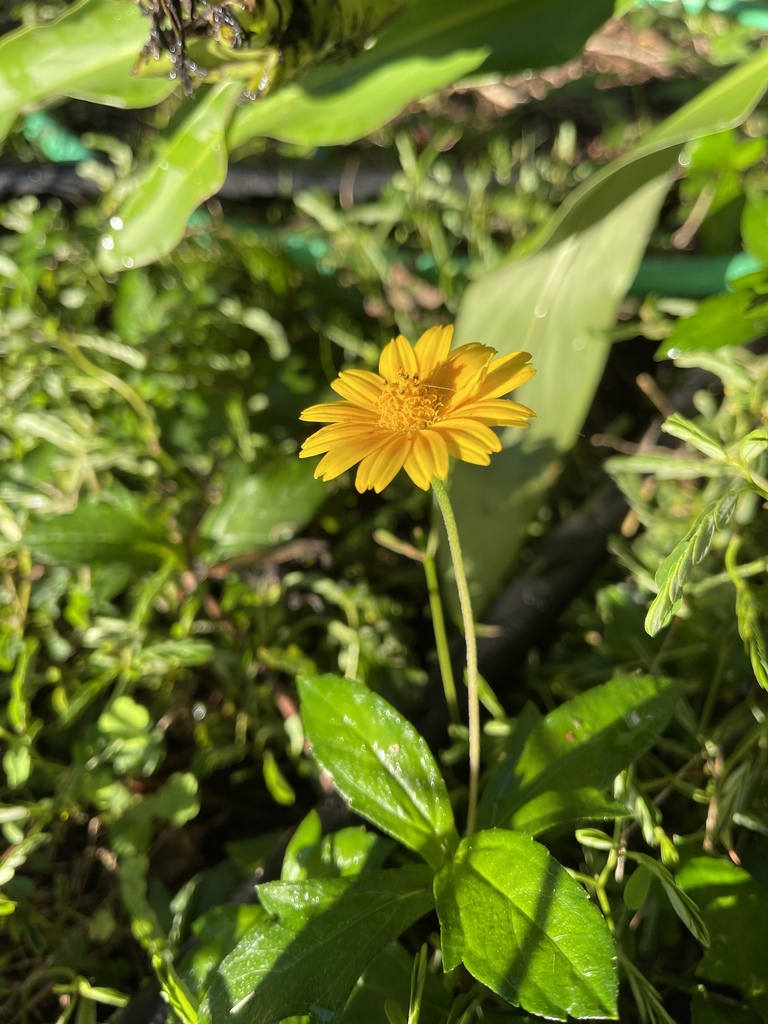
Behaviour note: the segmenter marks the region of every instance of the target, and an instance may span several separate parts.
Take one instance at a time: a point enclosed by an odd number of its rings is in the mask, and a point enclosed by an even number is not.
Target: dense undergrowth
[[[263,141],[250,144],[252,165],[339,175],[337,194],[315,189],[241,203],[219,197],[198,212],[177,249],[145,267],[107,274],[96,258],[109,199],[73,203],[43,195],[5,198],[0,207],[0,656],[3,857],[0,863],[0,1020],[101,1021],[155,976],[180,1019],[211,984],[221,961],[265,913],[252,902],[253,882],[354,876],[358,865],[409,870],[411,855],[351,816],[309,753],[296,682],[329,674],[361,682],[417,725],[438,759],[458,821],[465,813],[467,728],[448,721],[434,650],[424,555],[432,528],[431,499],[399,479],[381,496],[357,494],[346,479],[324,486],[298,458],[302,407],[330,396],[327,384],[343,366],[373,367],[388,338],[454,319],[466,289],[545,223],[569,192],[759,43],[760,33],[715,15],[666,16],[641,8],[621,23],[623,38],[647,43],[648,59],[614,67],[587,53],[564,81],[537,76],[437,94],[354,146],[316,150]],[[614,328],[615,347],[580,441],[526,526],[517,572],[523,580],[547,579],[549,604],[512,661],[487,660],[483,746],[488,823],[494,794],[505,805],[499,765],[519,755],[533,778],[552,774],[539,804],[509,808],[507,828],[540,833],[548,849],[599,905],[616,946],[622,1021],[758,1022],[768,1020],[768,794],[765,616],[765,270],[768,254],[764,109],[742,126],[692,144],[653,238],[652,255],[681,249],[717,260],[745,248],[759,261],[734,289],[703,301],[680,280],[644,289],[641,275]],[[437,917],[431,913],[410,927],[352,996],[344,1021],[433,1021],[535,1019],[458,969],[442,974]],[[105,190],[124,179],[165,113],[111,115],[74,101],[56,111],[57,126],[103,156],[88,172]],[[555,572],[574,552],[557,547],[562,529],[610,505],[608,556],[586,561],[567,584]],[[6,149],[20,163],[42,160],[40,144],[17,130]],[[382,166],[392,175],[360,203],[348,197]],[[634,676],[647,691],[648,719],[639,718],[626,693]],[[567,756],[583,717],[595,727],[574,764]],[[516,623],[502,619],[485,629],[487,642]],[[485,603],[479,621],[491,621],[504,601]],[[652,358],[662,342],[673,361]]]

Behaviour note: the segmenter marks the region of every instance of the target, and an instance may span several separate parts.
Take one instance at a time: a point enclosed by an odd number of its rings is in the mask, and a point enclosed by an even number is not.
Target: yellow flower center
[[[439,411],[443,401],[438,390],[420,381],[418,375],[411,376],[401,371],[395,381],[385,381],[384,388],[378,403],[379,418],[376,426],[399,433],[413,432],[427,428],[437,420]]]

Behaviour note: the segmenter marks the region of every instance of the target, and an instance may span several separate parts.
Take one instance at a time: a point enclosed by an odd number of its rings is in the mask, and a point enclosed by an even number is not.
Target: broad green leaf
[[[687,534],[676,546],[657,571],[655,579],[659,590],[648,611],[645,622],[646,630],[652,637],[669,622],[679,606],[685,584],[690,578],[693,568],[702,561],[708,552],[715,532],[728,525],[736,509],[739,492],[730,491],[720,498],[709,503],[702,511]]]
[[[301,679],[299,686],[305,730],[317,761],[329,774],[338,790],[356,812],[422,856],[436,871],[447,854],[456,847],[458,840],[454,825],[452,810],[444,780],[426,742],[394,708],[364,685],[331,675]]]
[[[768,320],[768,312],[764,307],[756,309],[752,315],[747,315],[755,298],[749,290],[743,290],[705,298],[700,304],[696,312],[690,316],[677,320],[671,332],[657,351],[657,357],[677,358],[679,354],[691,350],[718,349],[724,346],[744,345],[764,334]]]
[[[585,0],[576,6],[569,0],[480,0],[470,5],[461,0],[416,0],[390,25],[372,47],[350,61],[316,70],[259,103],[241,107],[234,116],[228,138],[231,150],[260,134],[304,145],[335,145],[361,138],[397,115],[410,102],[479,69],[509,73],[561,63],[576,54],[591,33],[612,16],[611,0]]]
[[[726,457],[726,453],[722,445],[695,424],[680,414],[674,413],[661,425],[664,432],[688,443],[708,457],[715,460],[724,461]]]
[[[133,65],[148,36],[148,22],[137,7],[119,0],[80,0],[52,22],[41,26],[21,28],[0,39],[0,142],[7,133],[19,112],[57,97],[71,97],[114,106],[143,107],[157,104],[173,90],[175,83],[167,79],[140,79],[132,74]]]
[[[263,907],[257,905],[229,903],[213,907],[194,921],[192,929],[199,942],[181,962],[181,975],[199,991],[208,985],[215,970],[227,954],[231,952],[242,938],[256,927],[265,922],[268,916]]]
[[[613,327],[620,303],[635,275],[670,182],[669,171],[686,141],[742,123],[765,92],[768,81],[768,51],[764,50],[708,88],[648,135],[634,150],[591,177],[567,198],[544,232],[516,258],[467,289],[459,310],[455,343],[484,342],[504,354],[516,350],[531,351],[538,373],[519,392],[519,399],[538,413],[529,430],[507,430],[503,438],[506,448],[486,468],[457,463],[451,478],[451,492],[478,614],[508,576],[529,522],[564,455],[575,441],[599,381],[609,349],[607,332]]]
[[[604,918],[585,892],[543,847],[529,837],[505,830],[492,830],[463,840],[454,861],[444,866],[434,882],[445,970],[453,970],[461,961],[476,978],[512,1004],[549,1018],[616,1018],[617,981],[613,963],[614,947]]]
[[[125,563],[138,570],[154,566],[174,556],[174,551],[161,524],[152,521],[144,515],[130,496],[126,493],[119,495],[115,504],[92,497],[84,498],[73,512],[42,521],[30,523],[24,530],[23,541],[36,557],[65,565],[74,565],[92,563]]]
[[[327,490],[320,481],[314,479],[312,466],[297,459],[290,459],[271,469],[248,476],[235,476],[227,488],[220,504],[209,509],[200,525],[200,536],[212,542],[212,550],[206,554],[207,560],[214,561],[288,540],[304,527],[327,497]]]
[[[201,1008],[200,1024],[230,1021],[234,1024],[271,1024],[290,1016],[312,1012],[323,1020],[341,1011],[358,979],[374,958],[419,918],[434,908],[430,871],[425,867],[410,866],[398,869],[367,873],[351,878],[269,883],[258,888],[260,900],[268,912],[279,918],[256,928],[225,958]]]
[[[478,813],[480,827],[504,826],[534,833],[558,823],[580,818],[619,816],[627,809],[601,794],[612,782],[617,773],[646,751],[663,731],[672,716],[678,697],[677,687],[672,680],[663,677],[626,675],[617,677],[570,700],[536,723],[521,737],[514,733],[500,763],[493,772],[484,790]]]
[[[696,969],[697,977],[719,984],[733,986],[748,1000],[766,998],[766,950],[768,946],[768,894],[749,874],[726,859],[702,856],[691,859],[677,875],[677,883],[697,904],[713,940]]]
[[[144,266],[174,248],[182,238],[189,218],[199,204],[219,189],[225,179],[227,167],[225,132],[234,105],[241,91],[241,83],[235,81],[212,87],[205,96],[197,99],[187,117],[169,140],[161,142],[155,160],[143,179],[110,220],[111,229],[102,237],[99,258],[104,273],[113,273],[127,268]]]

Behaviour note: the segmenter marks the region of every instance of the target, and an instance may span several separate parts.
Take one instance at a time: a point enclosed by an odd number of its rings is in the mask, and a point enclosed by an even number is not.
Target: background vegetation
[[[1,17],[0,130],[6,134],[0,177],[0,661],[3,853],[0,862],[0,1019],[11,1021],[100,1021],[125,1003],[128,1024],[150,1020],[158,990],[181,1021],[230,1018],[217,1001],[239,943],[263,932],[266,910],[252,901],[254,882],[300,882],[412,871],[413,854],[354,818],[311,756],[306,731],[322,764],[325,674],[358,681],[413,722],[433,751],[459,824],[465,811],[466,731],[445,709],[430,623],[431,499],[399,479],[381,496],[356,494],[347,479],[323,486],[295,455],[305,434],[297,418],[343,366],[373,367],[386,340],[456,319],[457,340],[532,351],[539,374],[520,396],[539,418],[484,469],[456,466],[450,480],[480,623],[485,712],[483,821],[520,841],[533,834],[589,893],[611,933],[610,955],[585,948],[581,974],[618,971],[620,1020],[750,1024],[768,1020],[768,772],[765,483],[767,194],[765,10],[759,5],[583,3],[490,3],[414,2],[404,12],[372,3],[361,39],[343,21],[298,41],[249,22],[265,43],[241,59],[203,24],[189,34],[189,55],[209,76],[188,82],[166,55],[131,74],[151,22],[123,0],[84,0],[78,4],[20,4]],[[517,990],[502,989],[471,964],[443,973],[437,916],[420,909],[393,937],[333,1019],[467,1021],[596,1015],[566,994],[549,1009],[530,990],[555,971],[529,962]],[[328,938],[314,958],[279,981],[301,1009],[268,1000],[242,1011],[249,1022],[327,1011],[314,991],[347,955]],[[442,601],[456,619],[449,579]]]

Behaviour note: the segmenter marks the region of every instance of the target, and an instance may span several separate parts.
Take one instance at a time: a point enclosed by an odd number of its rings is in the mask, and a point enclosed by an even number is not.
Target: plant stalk
[[[444,521],[453,565],[463,622],[466,648],[469,734],[469,792],[466,835],[470,837],[474,833],[479,787],[480,761],[480,728],[477,647],[475,628],[468,585],[460,545],[456,521],[447,491],[442,481],[436,478],[432,482],[432,487]]]

